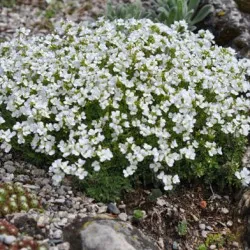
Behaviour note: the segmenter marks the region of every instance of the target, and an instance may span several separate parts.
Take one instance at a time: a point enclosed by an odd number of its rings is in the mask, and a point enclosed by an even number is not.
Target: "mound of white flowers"
[[[172,189],[174,184],[179,182],[180,167],[174,168],[178,162],[195,162],[197,158],[213,159],[223,154],[223,142],[217,140],[217,135],[228,135],[235,138],[248,135],[250,128],[250,119],[248,114],[250,103],[247,93],[250,89],[249,83],[246,78],[249,73],[250,62],[246,60],[236,60],[234,51],[214,45],[213,36],[208,31],[200,31],[196,34],[189,32],[185,22],[177,22],[171,28],[159,23],[154,23],[149,20],[117,20],[112,22],[101,19],[94,24],[86,25],[67,22],[58,27],[56,33],[42,37],[29,37],[27,30],[20,30],[14,40],[0,44],[0,103],[2,112],[0,119],[0,132],[1,148],[8,152],[14,143],[27,144],[36,152],[56,157],[50,168],[55,182],[60,182],[65,175],[74,175],[83,180],[89,172],[98,171],[118,154],[128,163],[122,167],[125,178],[135,173],[140,163],[151,162],[144,166],[153,170],[163,182],[166,190]],[[183,164],[183,172],[187,167]]]

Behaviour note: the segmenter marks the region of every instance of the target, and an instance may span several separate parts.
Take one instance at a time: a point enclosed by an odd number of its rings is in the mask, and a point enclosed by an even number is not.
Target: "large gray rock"
[[[234,0],[202,0],[203,4],[211,3],[214,7],[214,12],[206,18],[202,24],[201,28],[209,29],[215,36],[215,40],[217,44],[228,47],[233,47],[237,51],[239,56],[250,57],[250,14],[241,12],[237,4]],[[250,3],[250,0],[243,1]]]
[[[142,232],[135,228],[129,223],[123,222],[117,220],[105,218],[99,218],[87,217],[85,218],[76,220],[70,225],[64,229],[64,241],[68,241],[70,244],[70,249],[79,250],[159,250],[159,248],[153,243],[154,241],[145,236]]]
[[[248,0],[236,0],[236,1],[238,5],[240,10],[244,12],[250,13],[250,1]]]

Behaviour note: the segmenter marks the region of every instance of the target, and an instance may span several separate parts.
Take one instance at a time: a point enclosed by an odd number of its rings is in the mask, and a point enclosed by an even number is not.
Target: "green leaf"
[[[176,19],[176,8],[172,8],[169,14],[169,24],[168,22],[169,25],[173,24]]]
[[[169,16],[169,12],[166,8],[162,7],[159,7],[158,10],[161,14],[163,13],[167,18]]]
[[[182,0],[177,0],[176,6],[177,8],[177,20],[182,20],[183,18],[183,4]]]
[[[201,9],[193,19],[190,24],[192,25],[197,23],[201,21],[210,14],[213,10],[213,9],[212,5],[206,5],[201,8]]]
[[[191,19],[194,13],[194,12],[195,11],[191,10],[186,14],[185,19],[188,24],[191,22]]]
[[[200,1],[201,0],[189,0],[188,6],[188,10],[193,10],[194,13],[197,9],[199,5]]]

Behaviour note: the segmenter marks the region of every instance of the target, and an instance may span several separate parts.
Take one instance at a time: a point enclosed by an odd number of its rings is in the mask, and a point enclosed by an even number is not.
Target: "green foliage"
[[[181,236],[185,236],[187,234],[188,230],[188,225],[186,220],[183,220],[179,222],[177,227],[177,231],[180,237]]]
[[[167,25],[171,25],[172,24],[176,21],[184,20],[188,23],[189,27],[190,30],[194,30],[196,29],[195,24],[196,24],[201,21],[211,13],[213,9],[212,7],[213,6],[208,4],[203,6],[199,11],[198,9],[200,2],[200,0],[155,0],[154,6],[156,15],[155,18],[158,21],[163,23]]]
[[[208,249],[205,244],[202,244],[198,246],[197,250],[207,250]]]
[[[41,206],[38,199],[34,194],[30,192],[20,184],[6,183],[2,184],[0,184],[0,217],[2,217],[8,214],[14,213],[22,211],[27,211],[32,208],[36,208],[40,210]]]
[[[162,196],[163,194],[161,190],[159,189],[153,189],[151,193],[148,197],[148,200],[152,202],[155,202],[157,199],[158,198]]]
[[[139,210],[134,210],[133,213],[133,217],[138,220],[142,219],[144,216],[144,212],[143,211],[138,209]]]
[[[200,154],[197,154],[197,161],[190,163],[190,171],[182,172],[181,177],[189,179],[190,181],[192,180],[191,176],[196,176],[200,178],[204,183],[209,184],[213,184],[217,186],[221,190],[227,187],[231,186],[235,186],[239,187],[240,182],[234,178],[236,172],[240,167],[241,160],[245,151],[245,146],[247,142],[247,138],[243,137],[234,138],[228,135],[224,135],[220,133],[213,137],[215,141],[224,145],[223,150],[223,155],[219,156],[213,157],[206,156],[205,158],[202,156],[204,152],[201,150]]]
[[[111,1],[108,1],[105,14],[106,18],[110,20],[121,19],[129,19],[131,18],[140,19],[148,17],[149,15],[144,8],[140,0],[136,0],[136,2],[132,3],[122,3],[117,5],[113,5]]]
[[[0,3],[0,7],[5,7],[9,8],[13,7],[16,3],[16,0],[1,0]]]
[[[218,233],[214,234],[210,234],[207,236],[206,243],[205,241],[206,246],[215,245],[219,248],[223,247],[224,243],[225,245],[225,240],[222,234]]]
[[[89,196],[93,198],[97,201],[103,202],[118,201],[120,200],[124,193],[129,191],[133,189],[131,185],[130,180],[123,177],[122,174],[118,174],[117,172],[112,171],[100,170],[100,172],[94,173],[88,176],[88,178],[83,182],[76,179],[75,178],[75,182],[79,189],[85,192],[87,196]]]
[[[153,3],[153,8],[149,10],[149,9],[144,8],[141,1],[137,0],[136,2],[132,3],[124,3],[117,5],[113,5],[109,0],[106,7],[106,11],[105,15],[107,19],[111,20],[120,19],[126,19],[133,18],[138,19],[145,18],[149,18],[154,21],[163,23],[167,25],[171,25],[176,21],[185,20],[188,24],[190,30],[194,30],[197,28],[194,26],[205,18],[211,13],[213,9],[212,5],[208,4],[204,5],[201,9],[198,9],[200,4],[200,0],[155,0]]]

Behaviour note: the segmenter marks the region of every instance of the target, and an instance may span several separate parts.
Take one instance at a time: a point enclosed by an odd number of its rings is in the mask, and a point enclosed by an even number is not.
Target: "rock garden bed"
[[[241,196],[238,190],[233,189],[226,192],[221,192],[212,186],[198,184],[191,185],[187,183],[181,185],[174,191],[164,194],[160,189],[153,187],[144,188],[141,184],[133,190],[125,193],[123,200],[116,203],[112,201],[103,203],[88,197],[80,191],[72,178],[65,178],[60,186],[56,187],[52,185],[52,175],[42,168],[23,161],[22,156],[14,152],[8,153],[1,152],[0,163],[0,184],[11,182],[21,186],[38,197],[40,206],[26,211],[5,214],[2,210],[3,204],[0,203],[0,250],[15,249],[35,249],[68,250],[89,249],[104,250],[104,246],[110,243],[122,250],[171,249],[203,250],[210,249],[226,250],[241,249],[248,249],[246,246],[247,218],[243,217],[240,209],[248,204],[239,203]],[[11,40],[17,27],[25,27],[31,29],[31,34],[46,34],[51,32],[53,25],[61,19],[67,19],[78,22],[92,20],[103,13],[106,4],[104,0],[87,1],[81,0],[65,0],[52,6],[41,0],[26,0],[8,1],[3,0],[4,4],[0,5],[0,41]],[[217,30],[216,37],[218,43],[227,46],[232,46],[239,51],[239,57],[249,57],[249,45],[245,38],[249,26],[250,14],[237,12],[244,20],[245,25],[240,32],[231,37],[226,36],[231,30],[225,23],[221,24],[222,19],[227,15],[223,9],[229,4],[229,11],[235,11],[234,3],[224,3],[226,1],[219,1],[220,10],[213,13],[214,19],[207,18],[200,26]],[[243,163],[246,167],[250,162],[249,147],[243,159]],[[226,33],[218,31],[220,24]],[[95,232],[100,232],[99,242]],[[228,21],[233,17],[227,16]]]

